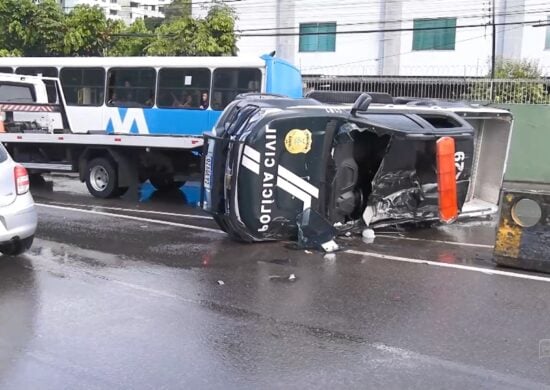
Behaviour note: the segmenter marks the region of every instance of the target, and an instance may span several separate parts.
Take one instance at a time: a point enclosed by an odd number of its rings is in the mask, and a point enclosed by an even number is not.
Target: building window
[[[335,52],[336,34],[336,23],[331,22],[329,23],[310,23],[300,24],[299,51],[302,52]]]
[[[550,49],[550,16],[548,16],[547,19],[549,25],[547,26],[546,31],[545,49]]]
[[[414,19],[413,44],[413,50],[417,51],[424,50],[455,50],[456,26],[456,18],[439,18],[437,19]]]

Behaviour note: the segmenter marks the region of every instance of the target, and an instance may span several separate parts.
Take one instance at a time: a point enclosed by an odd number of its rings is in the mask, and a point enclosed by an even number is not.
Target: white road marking
[[[355,250],[346,250],[345,253],[356,255],[378,258],[388,260],[420,264],[431,265],[446,268],[450,268],[476,272],[492,275],[506,276],[515,278],[533,280],[545,282],[550,282],[550,277],[546,277],[500,270],[456,264],[445,263],[441,262],[410,258],[397,256],[380,254],[381,253],[359,251]]]
[[[78,204],[67,203],[57,202],[53,202],[50,204],[71,207],[71,206],[78,207],[83,207],[104,209],[109,210],[140,213],[150,214],[154,214],[168,216],[172,216],[190,218],[199,219],[212,220],[212,218],[208,216],[178,213],[165,212],[144,210],[138,209],[134,209],[111,207],[107,206]]]
[[[41,207],[58,209],[78,212],[99,215],[115,218],[125,219],[138,221],[171,226],[184,228],[194,230],[216,233],[221,234],[225,234],[223,231],[216,229],[209,228],[197,226],[154,219],[131,216],[128,215],[116,214],[91,210],[80,209],[78,208],[61,206],[38,203],[35,203],[36,205]]]
[[[475,247],[493,249],[494,247],[493,245],[481,244],[470,243],[466,243],[450,241],[440,240],[436,240],[417,238],[408,237],[392,236],[384,234],[378,234],[377,237],[381,237],[385,238],[405,240],[416,241],[430,242],[446,244],[452,245],[463,246]]]

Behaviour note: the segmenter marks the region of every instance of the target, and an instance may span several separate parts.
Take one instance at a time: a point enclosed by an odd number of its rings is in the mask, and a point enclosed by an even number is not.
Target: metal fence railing
[[[450,100],[464,100],[482,102],[514,104],[550,104],[550,79],[499,79],[477,78],[401,77],[338,77],[316,76],[304,76],[306,92],[313,91],[385,92],[395,97],[428,98]]]

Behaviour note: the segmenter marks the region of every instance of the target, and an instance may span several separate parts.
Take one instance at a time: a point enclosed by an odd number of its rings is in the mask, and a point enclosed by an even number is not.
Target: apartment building
[[[537,60],[546,73],[550,72],[550,3],[540,0],[465,0],[461,2],[449,0],[341,0],[337,2],[326,0],[243,0],[230,3],[237,13],[237,29],[240,35],[238,43],[239,55],[258,55],[276,50],[278,56],[285,58],[299,66],[305,74],[482,76],[489,73],[493,43],[493,19],[496,25],[495,43],[496,55],[508,58]],[[194,15],[201,16],[205,11],[205,6],[193,5]]]
[[[60,0],[61,6],[67,11],[68,11],[78,5],[83,4],[93,6],[98,6],[103,9],[104,13],[108,18],[122,20],[126,23],[129,24],[139,18],[156,17],[164,17],[164,7],[172,1],[170,0]]]

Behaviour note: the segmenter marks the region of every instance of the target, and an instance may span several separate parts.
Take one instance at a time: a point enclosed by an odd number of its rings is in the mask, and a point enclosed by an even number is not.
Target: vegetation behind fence
[[[501,79],[479,78],[448,78],[406,77],[347,77],[305,76],[304,80],[307,91],[340,91],[363,92],[384,92],[396,97],[407,97],[452,100],[464,100],[480,102],[510,104],[550,104],[550,79]]]

